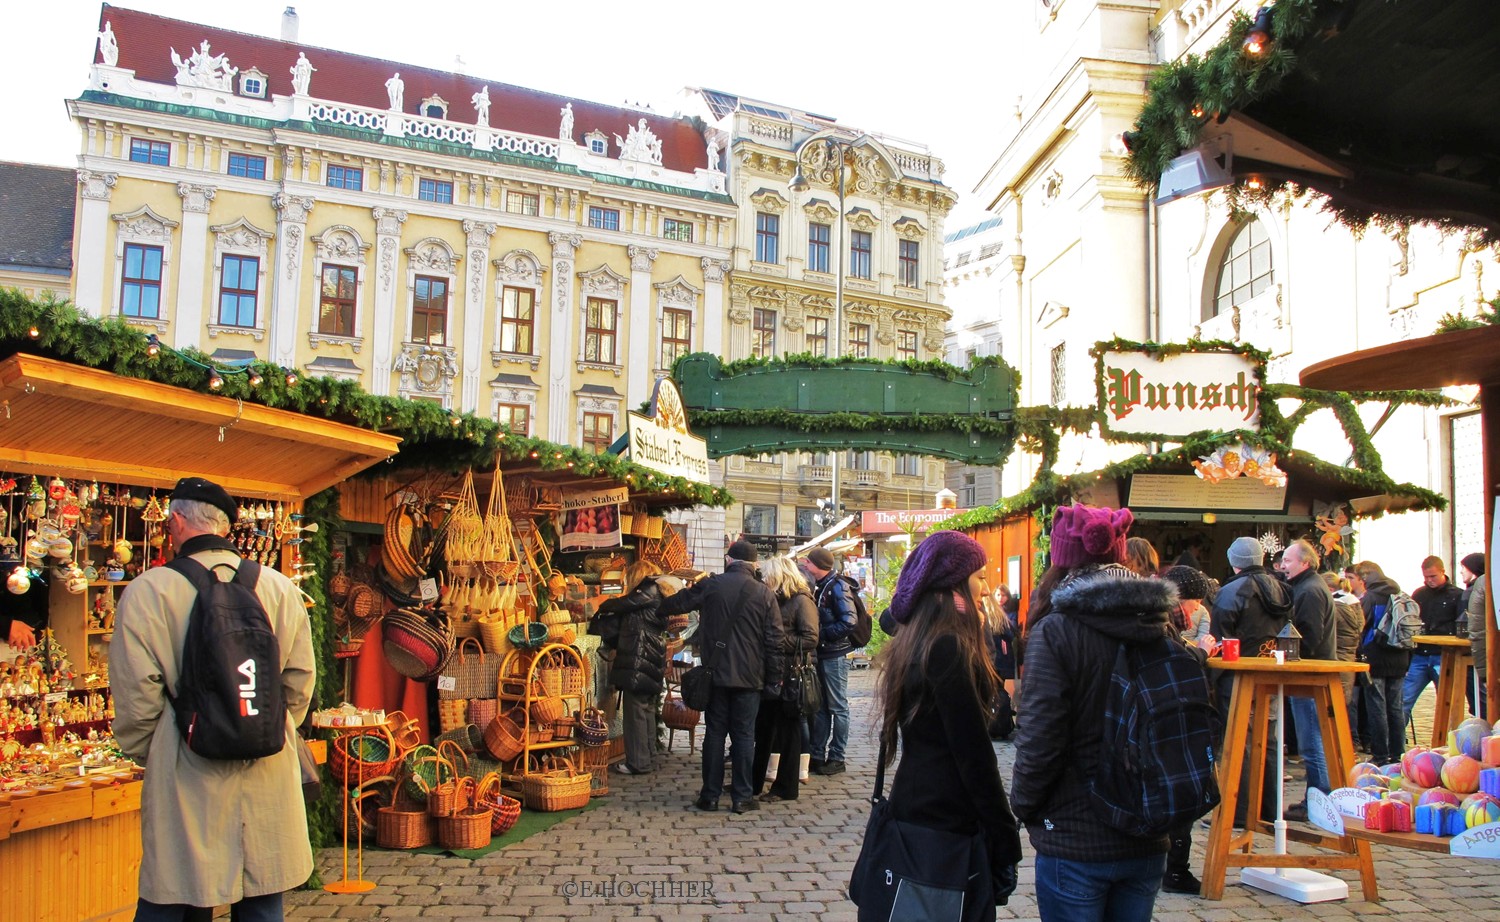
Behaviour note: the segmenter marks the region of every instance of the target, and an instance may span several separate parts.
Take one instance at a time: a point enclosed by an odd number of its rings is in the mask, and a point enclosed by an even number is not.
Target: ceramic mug
[[[1222,642],[1222,660],[1225,662],[1231,662],[1239,660],[1240,656],[1240,640],[1237,638],[1225,638]]]

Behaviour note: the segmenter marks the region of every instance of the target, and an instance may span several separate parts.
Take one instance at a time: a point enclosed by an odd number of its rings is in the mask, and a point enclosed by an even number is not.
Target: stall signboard
[[[936,524],[954,516],[961,514],[969,510],[952,508],[941,508],[929,510],[883,510],[865,511],[861,513],[861,525],[863,533],[867,535],[904,533],[910,531],[924,533],[932,529]]]
[[[1231,351],[1186,352],[1164,356],[1141,351],[1102,351],[1099,358],[1098,375],[1099,408],[1105,429],[1111,433],[1177,438],[1204,431],[1224,432],[1258,428],[1258,397],[1261,389],[1259,366],[1255,358]]]
[[[1132,510],[1141,511],[1234,512],[1259,513],[1283,513],[1287,503],[1287,486],[1273,486],[1245,477],[1214,483],[1192,474],[1155,474],[1137,473],[1130,475],[1127,504]]]
[[[651,404],[653,415],[647,416],[632,412],[628,414],[628,450],[631,461],[671,477],[680,477],[696,483],[707,483],[709,479],[709,466],[706,440],[691,434],[688,429],[684,405],[678,388],[668,377],[657,381]]]
[[[629,501],[629,491],[626,486],[564,492],[561,498],[561,526],[559,530],[559,549],[563,551],[616,547],[622,543],[620,506]]]

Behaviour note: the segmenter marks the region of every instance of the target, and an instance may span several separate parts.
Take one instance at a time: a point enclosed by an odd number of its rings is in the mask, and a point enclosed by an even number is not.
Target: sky
[[[709,87],[838,118],[845,125],[924,145],[948,166],[945,180],[961,198],[947,222],[948,233],[984,217],[971,190],[997,155],[999,102],[1014,96],[999,89],[1001,65],[989,50],[997,24],[992,5],[971,0],[928,0],[918,5],[881,0],[837,4],[767,0],[746,4],[667,3],[660,0],[580,0],[531,2],[464,0],[361,0],[290,0],[300,16],[300,43],[440,69],[608,104],[646,103],[663,115],[675,112],[683,86]],[[0,58],[0,160],[75,166],[79,140],[63,103],[83,91],[93,57],[101,4],[84,0],[54,0],[38,4],[6,4],[6,51]],[[115,5],[232,30],[278,38],[286,0],[244,0],[214,5],[199,0],[130,0]]]

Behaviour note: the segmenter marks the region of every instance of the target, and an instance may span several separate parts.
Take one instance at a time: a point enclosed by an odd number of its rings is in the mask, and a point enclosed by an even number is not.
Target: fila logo
[[[246,717],[251,716],[256,716],[260,713],[254,706],[253,701],[256,695],[256,667],[253,659],[248,659],[238,667],[237,671],[245,677],[246,681],[240,684],[239,689],[241,700],[241,715]]]

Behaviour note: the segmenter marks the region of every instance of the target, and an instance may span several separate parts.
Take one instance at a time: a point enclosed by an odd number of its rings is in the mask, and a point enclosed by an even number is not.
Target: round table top
[[[1242,657],[1238,660],[1226,662],[1218,657],[1208,658],[1207,663],[1210,668],[1233,672],[1248,672],[1257,671],[1304,675],[1315,674],[1363,673],[1368,671],[1369,664],[1339,660],[1335,661],[1311,659],[1299,660],[1279,664],[1271,657],[1258,657]]]
[[[1413,639],[1417,644],[1444,647],[1453,647],[1465,649],[1470,649],[1470,639],[1447,635],[1418,635]]]

